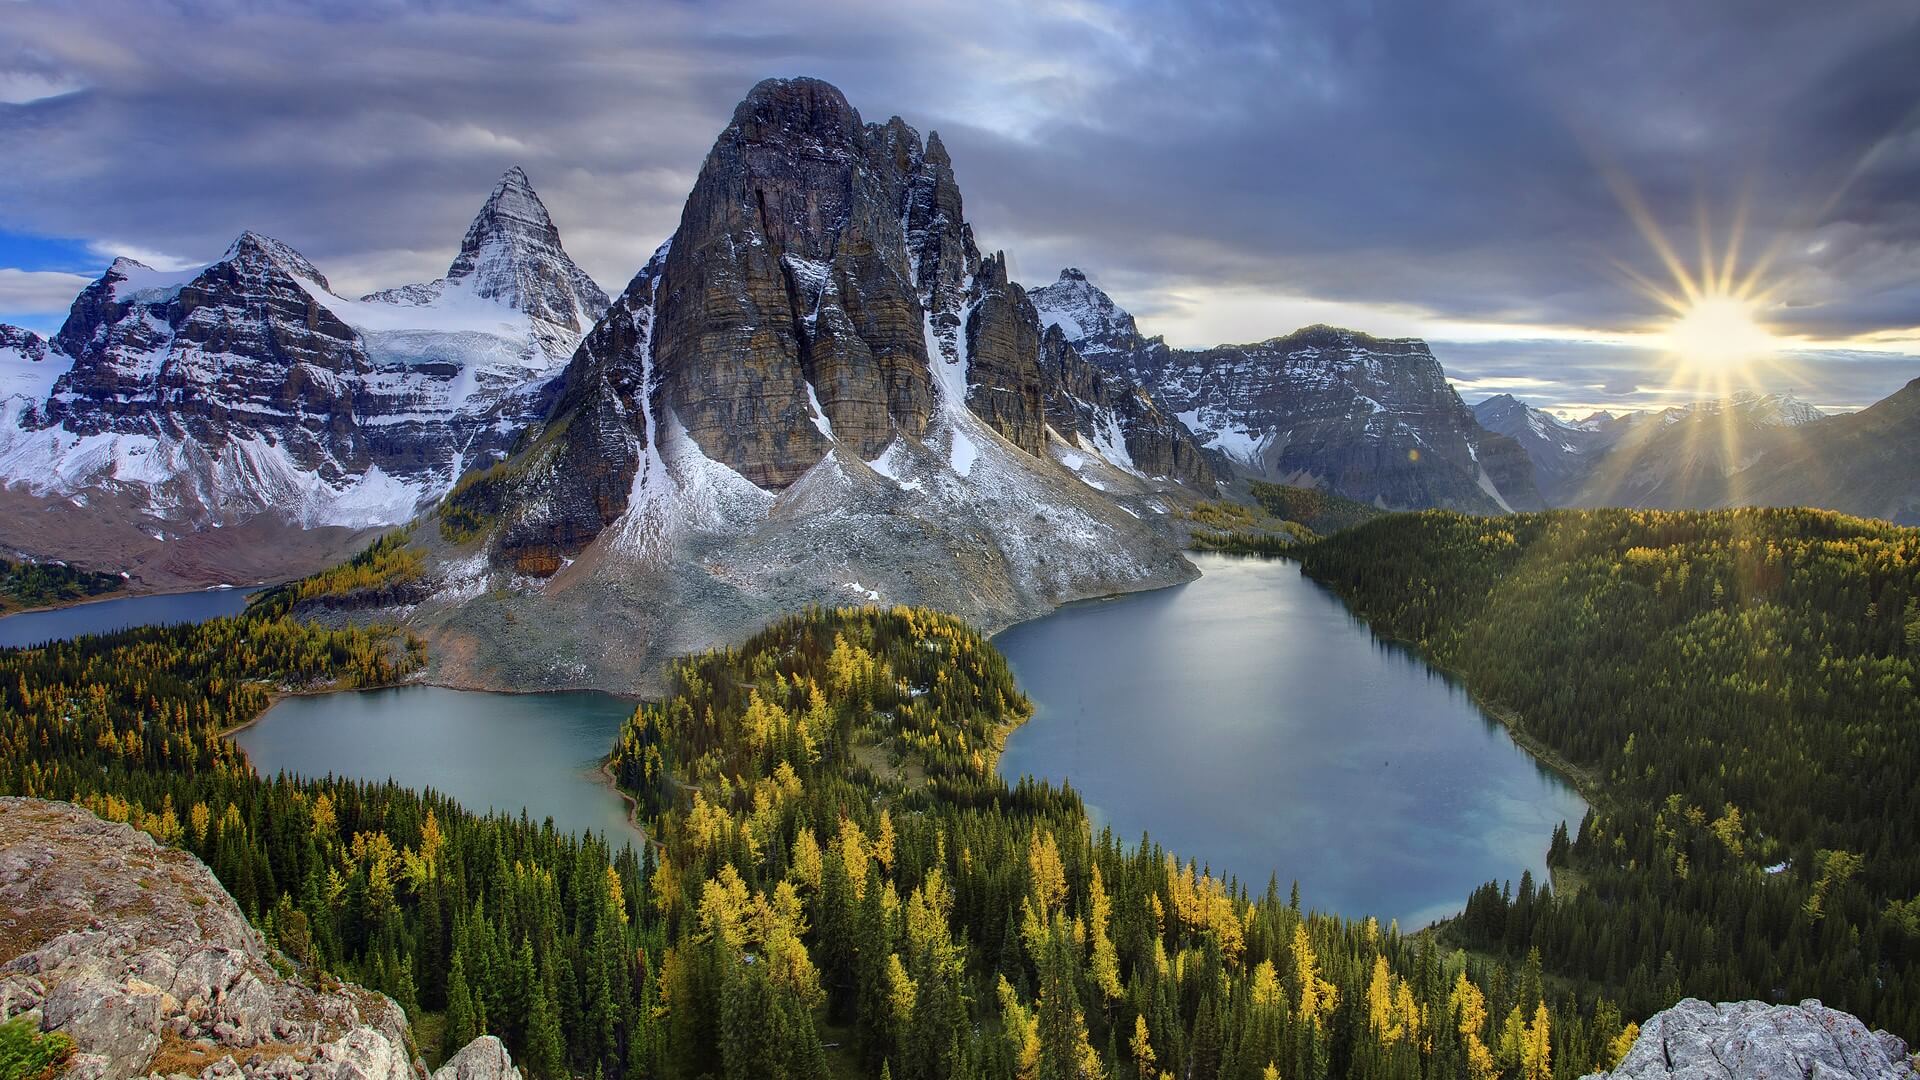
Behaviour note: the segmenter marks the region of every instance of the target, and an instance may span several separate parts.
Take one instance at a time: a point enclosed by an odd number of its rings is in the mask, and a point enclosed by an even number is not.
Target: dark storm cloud
[[[513,162],[527,166],[578,258],[607,285],[618,287],[671,230],[704,152],[743,92],[764,75],[815,74],[837,82],[870,120],[896,112],[946,138],[983,245],[1008,248],[1026,280],[1045,281],[1068,262],[1093,271],[1148,321],[1175,291],[1249,290],[1422,311],[1437,319],[1634,330],[1660,315],[1617,268],[1664,276],[1617,194],[1630,187],[1692,263],[1696,207],[1705,206],[1723,245],[1736,202],[1745,206],[1747,260],[1766,250],[1785,329],[1833,338],[1920,327],[1920,9],[1907,0],[1861,0],[1838,7],[1787,0],[1633,0],[1572,4],[1516,0],[1352,0],[1330,3],[881,2],[541,5],[154,4],[8,4],[0,54],[0,114],[0,228],[209,259],[246,226],[277,234],[312,256],[344,288],[369,288],[438,273],[492,179]]]

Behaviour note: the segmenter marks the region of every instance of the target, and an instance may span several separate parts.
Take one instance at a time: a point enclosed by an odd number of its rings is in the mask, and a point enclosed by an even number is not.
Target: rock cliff
[[[44,1031],[65,1033],[76,1045],[64,1075],[81,1080],[115,1080],[138,1076],[309,1078],[315,1080],[414,1080],[424,1076],[401,1008],[385,996],[327,978],[293,978],[203,863],[124,824],[109,823],[72,804],[0,797],[0,1020],[28,1013]],[[487,1035],[470,1044],[433,1075],[433,1080],[520,1080],[499,1041]]]
[[[1648,1080],[1671,1077],[1712,1080],[1915,1080],[1920,1070],[1904,1041],[1886,1032],[1869,1030],[1859,1019],[1810,999],[1797,1005],[1769,1005],[1756,1001],[1715,1004],[1688,998],[1647,1020],[1631,1050],[1612,1073],[1596,1074],[1587,1080]]]
[[[1054,283],[1033,293],[1043,322],[1059,330],[1089,361],[1140,386],[1166,412],[1180,419],[1200,443],[1256,478],[1316,487],[1389,509],[1449,508],[1482,513],[1537,509],[1544,505],[1533,481],[1531,462],[1518,444],[1480,427],[1424,341],[1379,338],[1344,329],[1316,325],[1259,343],[1198,350],[1176,349],[1140,334],[1133,318],[1077,269],[1069,268]]]
[[[437,598],[404,613],[439,642],[436,677],[465,684],[646,690],[666,657],[746,635],[771,616],[806,604],[872,600],[934,605],[992,626],[1031,616],[1067,600],[1181,580],[1193,573],[1166,518],[1178,502],[1213,494],[1212,469],[1177,422],[1117,376],[1091,371],[1062,340],[1044,343],[1038,314],[1000,256],[979,253],[945,146],[897,119],[868,124],[833,86],[795,78],[756,85],[713,144],[674,233],[584,340],[550,395],[550,412],[501,467],[468,474],[440,514],[447,527],[420,540],[435,549]],[[597,630],[612,621],[627,629],[613,638]]]

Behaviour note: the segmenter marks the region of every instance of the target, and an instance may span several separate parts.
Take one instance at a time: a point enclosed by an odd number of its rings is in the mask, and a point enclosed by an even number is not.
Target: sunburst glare
[[[1637,289],[1665,310],[1661,318],[1647,328],[1646,337],[1669,363],[1666,395],[1679,400],[1726,396],[1740,390],[1764,391],[1762,375],[1792,378],[1791,362],[1783,350],[1784,343],[1766,317],[1774,305],[1776,284],[1767,275],[1775,253],[1771,246],[1743,268],[1742,258],[1746,216],[1743,204],[1733,212],[1724,250],[1716,248],[1708,212],[1702,206],[1695,221],[1699,250],[1697,265],[1688,266],[1630,184],[1617,175],[1611,178],[1621,203],[1665,269],[1667,281],[1659,281],[1624,263],[1615,263]]]

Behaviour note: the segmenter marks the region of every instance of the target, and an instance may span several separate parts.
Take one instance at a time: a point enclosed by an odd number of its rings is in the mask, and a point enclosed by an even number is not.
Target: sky
[[[1142,329],[1185,347],[1264,339],[1316,321],[1427,339],[1468,401],[1501,391],[1569,412],[1665,405],[1729,383],[1798,394],[1832,408],[1860,408],[1920,375],[1920,6],[1909,0],[1566,0],[1332,0],[1328,2],[1019,0],[536,3],[0,1],[0,320],[51,331],[77,291],[119,253],[162,268],[211,262],[247,227],[292,243],[346,295],[440,275],[494,179],[515,163],[526,167],[581,266],[615,292],[673,230],[703,156],[742,95],[764,76],[813,75],[836,83],[869,121],[895,114],[945,140],[981,247],[1006,250],[1015,277],[1035,286],[1076,265],[1138,316]],[[1701,380],[1664,343],[1673,314],[1652,294],[1681,292],[1661,245],[1689,278],[1726,263],[1736,233],[1732,281],[1753,280],[1753,315],[1779,344],[1767,362]]]

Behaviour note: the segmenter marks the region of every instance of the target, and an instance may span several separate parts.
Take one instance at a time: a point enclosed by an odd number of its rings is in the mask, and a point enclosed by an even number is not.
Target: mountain
[[[1749,505],[1808,506],[1920,525],[1920,473],[1911,467],[1920,449],[1920,379],[1866,410],[1829,416],[1794,395],[1743,393],[1652,413],[1596,414],[1576,423],[1564,422],[1507,395],[1493,396],[1474,408],[1484,426],[1513,436],[1528,452],[1541,488],[1556,505],[1704,509]]]
[[[1859,413],[1837,415],[1794,426],[1790,438],[1782,438],[1753,465],[1732,478],[1724,503],[1819,506],[1908,525],[1920,525],[1920,440],[1920,378]]]
[[[7,509],[0,542],[45,556],[138,568],[151,585],[249,579],[308,572],[348,551],[365,531],[406,521],[448,489],[466,467],[505,455],[522,427],[545,414],[543,393],[607,300],[565,255],[550,218],[517,168],[503,178],[477,216],[445,278],[353,300],[337,295],[319,269],[287,244],[248,230],[211,265],[164,273],[122,258],[78,296],[63,327],[44,348],[12,334],[0,356],[8,402],[0,429],[0,501]]]
[[[763,81],[741,103],[703,163],[677,229],[583,341],[552,393],[550,411],[506,463],[470,474],[444,503],[438,530],[415,529],[415,540],[434,554],[435,597],[408,613],[413,626],[440,641],[437,678],[473,685],[651,687],[667,657],[743,636],[780,611],[860,599],[933,606],[998,626],[1073,599],[1183,580],[1193,574],[1165,517],[1177,499],[1214,493],[1211,468],[1180,424],[1119,378],[1095,369],[1058,335],[1048,339],[1026,291],[1008,277],[1004,258],[979,252],[944,144],[898,119],[867,124],[834,86],[811,79]]]
[[[1455,392],[1425,342],[1375,338],[1350,330],[1317,325],[1254,344],[1185,351],[1140,334],[1134,320],[1078,269],[1068,269],[1051,285],[1034,293],[1042,321],[1057,329],[1091,361],[1140,385],[1163,409],[1180,418],[1204,446],[1225,456],[1239,470],[1261,479],[1323,487],[1343,496],[1391,509],[1445,507],[1483,514],[1542,507],[1525,452],[1509,438],[1484,430]]]
[[[1622,436],[1631,425],[1631,421],[1599,413],[1577,422],[1570,422],[1533,407],[1509,394],[1498,394],[1472,407],[1476,420],[1485,429],[1509,437],[1519,444],[1532,463],[1534,484],[1549,505],[1564,505],[1578,490],[1592,466],[1593,461]]]
[[[1070,267],[1062,270],[1054,283],[1031,291],[1032,300],[1047,325],[1055,327],[1086,356],[1134,357],[1159,340],[1149,341],[1140,334],[1133,316],[1116,304],[1104,291],[1093,285],[1081,269]]]
[[[1570,506],[1640,506],[1665,509],[1706,508],[1740,504],[1729,479],[1759,461],[1768,452],[1797,441],[1799,428],[1822,417],[1816,408],[1790,395],[1741,394],[1626,418],[1613,441],[1587,460],[1576,485],[1566,489]]]
[[[446,275],[440,279],[374,293],[362,299],[411,307],[449,306],[464,291],[474,300],[489,301],[525,315],[546,355],[566,357],[609,305],[609,297],[565,253],[558,230],[523,169],[516,165],[503,175],[470,226]]]

